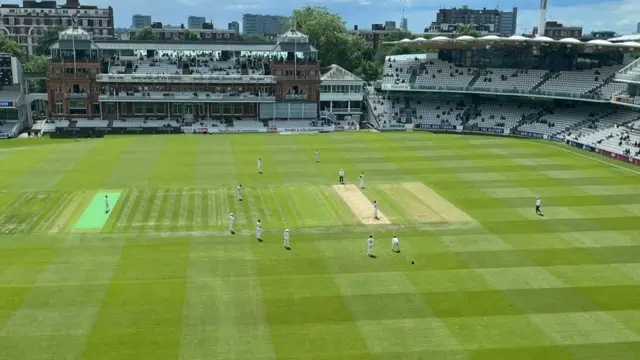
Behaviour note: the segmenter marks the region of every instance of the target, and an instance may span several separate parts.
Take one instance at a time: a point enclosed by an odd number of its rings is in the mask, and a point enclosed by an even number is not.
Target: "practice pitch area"
[[[640,174],[635,169],[562,146],[520,139],[417,133],[364,133],[289,136],[271,135],[112,137],[79,141],[40,139],[0,143],[0,244],[0,359],[394,359],[509,359],[637,359],[640,349]],[[374,235],[376,258],[366,257],[368,235]],[[263,221],[264,243],[255,241],[255,221]],[[284,228],[291,229],[291,252],[282,248]],[[234,212],[236,235],[228,234],[228,213]],[[391,252],[391,236],[400,237],[401,253]],[[535,215],[535,197],[541,196],[544,216]],[[379,220],[373,219],[372,200],[380,202]],[[244,202],[236,201],[236,185],[243,184]],[[346,185],[338,185],[338,169],[344,168]],[[104,213],[104,195],[109,196],[112,211]],[[264,174],[257,174],[256,159],[262,158]],[[360,189],[358,175],[365,172],[365,189]],[[316,148],[320,151],[320,163],[313,158]]]

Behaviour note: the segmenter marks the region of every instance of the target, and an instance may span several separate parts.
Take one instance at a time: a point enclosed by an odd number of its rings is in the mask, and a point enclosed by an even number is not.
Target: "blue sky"
[[[173,25],[186,24],[188,16],[193,15],[203,16],[213,21],[216,27],[226,28],[227,22],[235,20],[241,23],[242,13],[258,13],[280,15],[289,15],[292,9],[306,5],[327,5],[334,11],[340,13],[350,27],[357,23],[362,28],[369,28],[371,23],[379,23],[388,20],[400,21],[404,0],[308,0],[304,2],[289,0],[240,0],[228,1],[194,0],[81,0],[82,4],[110,5],[114,7],[116,27],[128,27],[131,23],[131,16],[136,13],[151,15],[153,20]],[[584,26],[585,33],[592,30],[612,30],[623,34],[634,33],[640,18],[640,0],[619,0],[607,1],[585,0],[549,0],[548,20],[555,20],[568,25]],[[519,7],[518,32],[529,31],[539,22],[538,0],[496,0],[495,2],[475,0],[467,0],[456,3],[440,0],[406,0],[405,15],[408,19],[411,31],[420,31],[434,20],[438,8],[467,5],[472,8],[491,8],[510,9],[515,6]]]

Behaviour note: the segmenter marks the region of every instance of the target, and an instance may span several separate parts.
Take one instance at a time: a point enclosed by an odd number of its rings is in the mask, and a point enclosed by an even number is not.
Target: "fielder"
[[[374,219],[379,220],[378,213],[378,207],[379,205],[377,201],[375,199],[373,202],[373,215]]]
[[[537,197],[536,201],[536,205],[535,210],[537,215],[544,216],[540,209],[541,207],[541,201],[540,197]]]
[[[289,229],[285,229],[284,234],[284,246],[286,249],[290,249],[290,233]]]
[[[339,182],[340,184],[344,184],[344,171],[345,170],[341,169],[339,171]]]
[[[363,189],[364,189],[364,173],[362,172],[359,177],[360,179],[360,188]]]
[[[392,251],[398,253],[400,252],[400,246],[398,237],[395,234],[394,237],[392,239]]]
[[[317,150],[315,150],[314,156],[315,154],[315,159],[316,163],[319,163],[320,162],[319,158],[320,154],[319,156],[319,151]]]
[[[257,161],[257,167],[258,173],[262,174],[262,161],[260,157]]]
[[[373,251],[374,243],[374,239],[372,235],[371,234],[367,240],[367,255],[371,257],[375,255]]]
[[[235,219],[235,218],[233,213],[230,213],[229,218],[229,230],[231,234],[235,234],[234,229],[233,231],[233,227]]]
[[[237,187],[236,191],[237,193],[237,200],[239,201],[243,201],[242,190],[242,186],[240,183]]]
[[[109,213],[110,211],[110,206],[109,202],[108,197],[109,196],[105,195],[105,213]]]
[[[260,220],[258,220],[256,224],[256,237],[258,241],[262,242],[262,225]]]

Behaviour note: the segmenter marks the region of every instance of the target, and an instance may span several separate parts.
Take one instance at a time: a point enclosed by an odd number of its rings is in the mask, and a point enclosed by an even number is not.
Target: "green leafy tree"
[[[470,36],[475,38],[480,37],[481,34],[470,24],[465,24],[460,27],[457,32],[458,36]]]
[[[48,55],[50,52],[49,48],[59,39],[59,33],[65,29],[61,26],[57,26],[53,28],[46,31],[37,41],[37,45],[34,50],[34,54],[37,56],[42,55]]]
[[[183,40],[192,41],[200,40],[199,34],[191,30],[188,29],[184,31],[185,32],[181,35],[181,39]]]
[[[247,35],[243,35],[242,38],[243,40],[248,41],[266,41],[266,39],[263,35],[259,34],[249,34]]]
[[[15,41],[9,39],[5,36],[0,36],[0,52],[8,53],[14,56],[19,59],[21,63],[25,63],[25,52],[22,46]]]
[[[410,32],[402,30],[398,30],[391,33],[384,35],[383,40],[385,42],[392,42],[401,40],[406,39],[412,39],[416,37],[410,33]]]
[[[295,28],[299,31],[310,37],[310,41],[317,49],[319,53],[319,59],[322,66],[328,66],[335,63],[349,71],[355,71],[365,59],[367,52],[371,52],[369,43],[364,38],[357,36],[352,36],[347,33],[343,20],[339,15],[330,11],[327,7],[321,6],[307,6],[303,8],[294,10],[290,19],[284,23],[288,26],[295,24]]]
[[[137,32],[134,39],[131,40],[143,40],[141,41],[148,40],[157,40],[157,36],[156,35],[151,27],[147,26],[148,27],[144,27]]]
[[[375,80],[379,79],[382,73],[382,67],[377,64],[373,61],[362,61],[359,67],[356,69],[355,74],[364,80],[368,82],[377,81]]]
[[[49,63],[48,56],[42,55],[31,57],[29,61],[24,64],[25,72],[34,72],[45,73],[47,72]],[[42,79],[37,80],[29,80],[29,87],[31,92],[46,92],[46,80]]]

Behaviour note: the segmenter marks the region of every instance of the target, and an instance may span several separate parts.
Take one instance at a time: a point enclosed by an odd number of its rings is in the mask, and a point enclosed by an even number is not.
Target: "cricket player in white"
[[[260,157],[257,161],[257,165],[258,173],[262,173],[262,161]]]
[[[400,246],[398,237],[394,235],[394,236],[392,239],[392,251],[396,252],[400,252]]]
[[[108,197],[109,196],[105,195],[105,213],[109,213],[110,211],[110,206],[109,202]]]
[[[378,220],[378,203],[375,199],[373,202],[373,213],[374,219]]]
[[[237,190],[237,197],[238,201],[243,201],[242,190],[242,186],[240,183],[237,187],[236,192]]]
[[[235,218],[233,213],[230,213],[229,218],[229,230],[231,234],[234,234],[233,226],[234,224]]]
[[[319,162],[319,151],[317,150],[315,150],[315,160],[318,164]]]
[[[258,241],[262,241],[262,225],[260,220],[258,220],[256,224],[256,237]]]
[[[367,240],[367,255],[370,256],[374,256],[373,248],[374,244],[374,240],[372,235],[371,234]]]
[[[364,173],[362,172],[359,177],[360,179],[360,188],[363,189],[364,189]]]
[[[284,247],[288,249],[290,248],[290,233],[289,229],[285,229],[284,234]]]
[[[339,171],[339,182],[340,184],[344,184],[344,171],[345,170],[341,169]]]
[[[535,210],[537,215],[543,215],[540,208],[541,206],[541,201],[540,197],[537,197],[536,202],[536,206]]]

